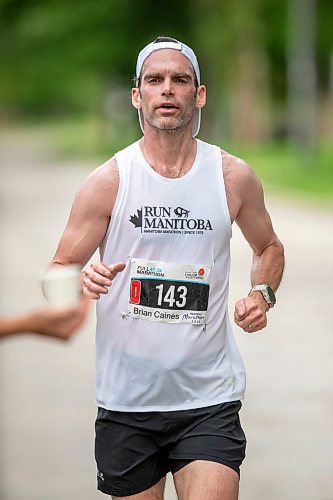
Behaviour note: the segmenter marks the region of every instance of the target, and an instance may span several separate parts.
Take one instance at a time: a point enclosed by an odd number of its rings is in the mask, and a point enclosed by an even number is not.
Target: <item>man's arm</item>
[[[260,180],[248,165],[232,156],[227,160],[224,172],[230,213],[231,217],[238,225],[253,251],[253,258],[251,270],[251,287],[258,284],[268,284],[275,292],[280,284],[284,267],[284,251],[283,246],[274,231],[270,217],[265,206],[263,189]],[[248,296],[238,301],[235,306],[235,321],[246,333],[260,330],[266,326],[267,322],[266,314],[269,308],[260,291],[254,291]]]
[[[94,171],[88,178],[76,196],[71,211],[67,225],[61,238],[51,265],[61,265],[77,263],[84,267],[104,239],[108,226],[118,191],[119,183],[119,175],[116,160],[112,159]],[[100,262],[92,265],[87,271],[83,273],[83,287],[84,293],[92,298],[99,298],[101,293],[107,293],[108,289],[116,275],[125,268],[125,264],[121,263],[114,264],[110,266]]]

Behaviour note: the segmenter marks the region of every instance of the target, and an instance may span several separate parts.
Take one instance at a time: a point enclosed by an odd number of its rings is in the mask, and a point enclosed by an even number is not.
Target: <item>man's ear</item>
[[[202,108],[205,106],[206,102],[206,88],[204,85],[200,85],[197,89],[196,102],[196,107],[198,108]]]
[[[136,109],[140,109],[141,108],[141,104],[140,91],[138,87],[134,87],[136,88],[132,88],[131,94],[132,98],[132,104]]]

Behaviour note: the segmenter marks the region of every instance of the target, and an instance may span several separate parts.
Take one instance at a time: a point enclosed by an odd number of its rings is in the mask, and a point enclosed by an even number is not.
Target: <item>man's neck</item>
[[[189,134],[158,132],[152,134],[149,130],[140,141],[140,145],[143,155],[150,166],[159,174],[164,177],[171,178],[178,178],[184,176],[191,168],[194,162],[196,156],[197,146],[196,141]]]

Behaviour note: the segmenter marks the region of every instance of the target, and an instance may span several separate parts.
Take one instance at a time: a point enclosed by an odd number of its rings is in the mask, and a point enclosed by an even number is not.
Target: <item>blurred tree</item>
[[[288,0],[288,45],[287,49],[288,59],[288,108],[289,140],[294,143],[298,143],[304,147],[313,145],[315,138],[316,89],[317,78],[316,74],[315,53],[316,5],[316,0]]]
[[[137,52],[149,41],[159,34],[170,35],[188,42],[197,52],[202,69],[203,80],[209,85],[208,102],[204,112],[203,133],[213,138],[246,142],[255,142],[264,138],[284,137],[288,128],[288,117],[286,109],[288,83],[287,74],[287,2],[298,2],[300,13],[293,17],[300,33],[304,6],[316,0],[249,0],[240,4],[232,0],[204,0],[162,1],[98,0],[0,0],[0,112],[33,114],[104,113],[108,118],[117,107],[119,120],[126,120],[124,109],[129,109],[128,96]],[[315,59],[317,76],[316,89],[320,94],[322,128],[329,122],[327,110],[328,106],[331,57],[333,48],[332,33],[333,0],[317,0],[312,19],[316,22],[315,37]],[[310,30],[303,30],[304,39],[309,43],[311,35]],[[297,80],[304,84],[301,74]]]
[[[332,146],[333,126],[333,33],[332,27],[333,21],[333,2],[330,0],[317,0],[316,59],[317,83],[317,112],[316,129],[317,135],[328,142]]]
[[[136,52],[150,39],[157,35],[162,31],[170,29],[169,14],[171,10],[178,10],[172,21],[172,34],[186,37],[188,25],[188,0],[181,3],[171,0],[167,3],[143,0],[139,3],[128,0],[82,0],[78,2],[71,0],[0,0],[0,15],[2,30],[0,45],[1,88],[0,86],[1,102],[28,112],[62,112],[80,110],[95,110],[100,104],[100,97],[113,79],[130,84],[132,76],[130,69],[134,72]]]
[[[216,137],[223,136],[234,141],[241,141],[254,142],[268,135],[268,126],[265,113],[269,105],[269,89],[267,52],[264,37],[265,33],[263,27],[262,8],[263,0],[249,0],[241,6],[232,0],[226,0],[222,2],[214,0],[207,4],[204,0],[198,0],[194,17],[201,20],[195,24],[195,31],[202,47],[204,66],[203,74],[209,86],[208,97],[209,133]]]

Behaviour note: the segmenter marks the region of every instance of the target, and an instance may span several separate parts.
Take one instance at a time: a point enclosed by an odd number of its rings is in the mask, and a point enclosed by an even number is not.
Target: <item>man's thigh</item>
[[[140,493],[124,497],[112,496],[112,500],[163,500],[164,498],[164,493],[166,478],[162,478],[159,482],[147,490]]]
[[[168,464],[169,468],[173,474],[191,462],[198,461],[214,462],[228,467],[234,471],[238,476],[240,473],[240,467],[245,457],[246,443],[246,438],[240,422],[239,413],[241,406],[241,401],[237,401],[204,408],[198,410],[197,416],[188,426],[183,428],[181,436],[172,446],[168,457]]]
[[[99,490],[113,497],[154,500],[163,499],[163,487],[167,470],[164,455],[151,435],[151,430],[146,428],[152,420],[146,414],[130,415],[123,415],[99,408],[96,423],[95,457],[98,469],[97,479]]]
[[[239,477],[236,471],[220,463],[201,460],[195,460],[184,467],[174,474],[174,480],[175,486],[179,500],[237,500],[239,488]]]

